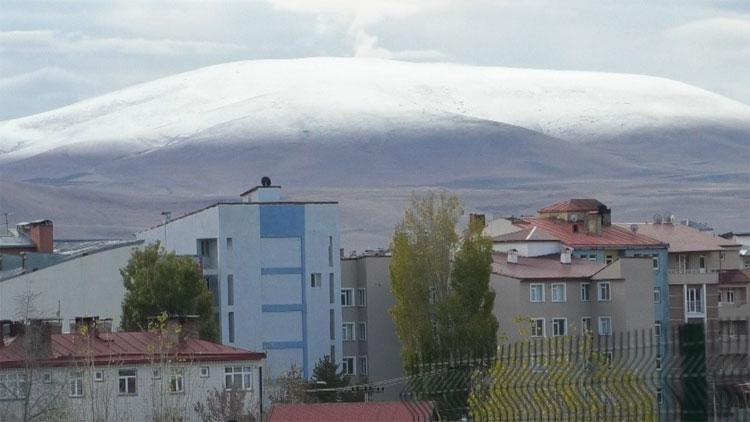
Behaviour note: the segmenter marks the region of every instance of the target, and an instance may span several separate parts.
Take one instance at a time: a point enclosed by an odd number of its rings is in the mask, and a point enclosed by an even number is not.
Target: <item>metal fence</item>
[[[748,360],[749,345],[745,320],[743,330],[726,329],[726,321],[713,324],[684,324],[662,332],[644,331],[617,333],[609,336],[587,335],[534,339],[500,346],[495,356],[455,356],[436,362],[416,362],[408,368],[410,375],[400,397],[406,404],[415,407],[414,415],[424,415],[424,410],[416,408],[430,402],[436,408],[432,419],[479,421],[501,420],[518,421],[556,420],[595,421],[605,420],[750,421],[750,368]]]

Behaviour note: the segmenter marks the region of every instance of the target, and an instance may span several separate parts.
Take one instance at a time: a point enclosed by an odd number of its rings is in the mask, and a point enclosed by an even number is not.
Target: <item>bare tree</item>
[[[195,411],[203,422],[224,422],[228,421],[245,422],[256,422],[257,418],[255,417],[257,406],[254,402],[247,401],[247,391],[236,388],[228,389],[215,389],[209,392],[205,402],[197,402],[194,406]]]

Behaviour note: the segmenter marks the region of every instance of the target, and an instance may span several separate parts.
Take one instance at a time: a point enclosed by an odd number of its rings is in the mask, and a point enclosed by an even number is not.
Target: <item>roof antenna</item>
[[[4,229],[3,234],[6,235],[10,235],[9,226],[9,220],[8,218],[10,214],[11,213],[5,212],[2,213],[3,217],[3,223]]]

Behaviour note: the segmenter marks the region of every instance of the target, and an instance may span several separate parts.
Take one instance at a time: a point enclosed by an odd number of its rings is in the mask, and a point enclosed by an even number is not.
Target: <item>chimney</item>
[[[241,194],[242,200],[245,203],[270,202],[276,202],[280,201],[280,194],[281,186],[273,185],[270,178],[266,176],[261,178],[261,184]]]
[[[561,263],[564,264],[571,264],[572,258],[572,249],[566,247],[561,253],[560,258]]]
[[[111,332],[111,319],[101,319],[97,316],[81,316],[75,317],[71,327],[71,332],[75,333],[79,333],[85,332],[89,335],[93,334],[94,336],[98,336],[100,333]]]
[[[51,334],[60,334],[61,330],[60,324],[56,320],[32,319],[23,327],[22,338],[26,354],[33,359],[37,359],[47,357],[51,355]]]
[[[198,339],[200,331],[200,321],[198,315],[176,315],[174,316],[170,316],[167,321],[167,329],[169,333],[175,333],[179,327],[179,342],[183,343],[190,338]]]
[[[512,249],[508,252],[507,257],[507,263],[512,264],[517,264],[518,260],[518,252],[516,249]]]
[[[486,227],[485,216],[484,214],[470,213],[469,216],[469,224],[470,226],[476,224],[481,224],[481,227]]]
[[[586,215],[586,222],[587,230],[589,234],[597,235],[601,235],[602,221],[602,217],[598,211],[588,211]]]
[[[50,220],[41,220],[30,223],[30,236],[32,240],[36,245],[37,252],[42,253],[49,254],[53,253],[53,222]]]

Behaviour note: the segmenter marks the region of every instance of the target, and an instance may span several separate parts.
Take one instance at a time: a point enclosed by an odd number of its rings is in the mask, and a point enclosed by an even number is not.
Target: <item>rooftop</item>
[[[669,252],[688,252],[711,251],[718,251],[722,250],[726,247],[740,247],[740,245],[730,240],[717,236],[680,224],[664,223],[660,224],[648,223],[637,224],[639,233],[658,240],[665,243],[669,244]],[[620,226],[627,226],[623,224]]]
[[[589,234],[583,224],[550,219],[529,218],[517,223],[520,227],[529,229],[535,226],[545,231],[566,245],[575,248],[632,248],[636,247],[645,248],[664,248],[667,244],[647,236],[616,225],[607,225],[601,226],[601,235]],[[578,225],[580,231],[574,232],[573,225]]]
[[[431,402],[421,401],[395,401],[391,402],[328,403],[306,404],[290,404],[274,406],[270,418],[271,422],[349,422],[353,421],[374,422],[397,422],[426,421],[433,420],[434,406]]]
[[[493,242],[500,243],[526,241],[558,241],[559,239],[548,232],[535,226],[523,229],[513,232],[500,235],[493,238]]]
[[[746,284],[750,283],[750,269],[738,270],[740,269],[735,269],[731,270],[723,270],[719,272],[719,284]]]
[[[96,365],[117,364],[144,364],[152,361],[154,356],[154,347],[160,344],[160,334],[148,332],[115,332],[113,333],[102,333],[85,337],[79,334],[51,334],[50,339],[50,351],[47,358],[41,360],[40,366],[66,366],[75,364],[82,359],[86,359]],[[218,361],[239,361],[260,360],[266,357],[265,353],[253,352],[189,337],[179,344],[174,353],[175,357],[197,362]],[[25,366],[26,351],[21,337],[16,337],[7,342],[5,347],[0,348],[0,368],[16,368]]]
[[[575,258],[572,259],[571,264],[565,264],[561,263],[559,254],[550,255],[539,257],[523,257],[519,256],[517,263],[507,263],[507,253],[493,253],[492,273],[522,280],[547,279],[579,279],[590,278],[608,265],[605,264],[592,262]]]
[[[568,212],[597,211],[602,207],[607,207],[596,199],[568,199],[570,200],[561,201],[548,206],[546,206],[538,210],[539,213]]]

